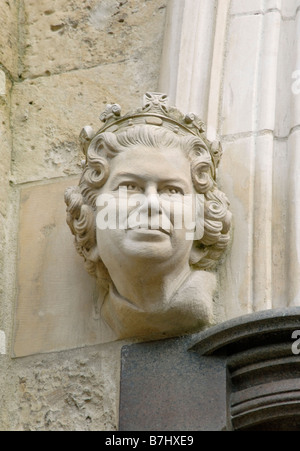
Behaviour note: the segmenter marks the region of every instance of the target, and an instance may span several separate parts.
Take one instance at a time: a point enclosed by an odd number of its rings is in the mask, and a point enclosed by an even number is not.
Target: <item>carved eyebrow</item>
[[[121,172],[117,174],[112,178],[111,183],[113,184],[117,182],[121,179],[129,179],[137,181],[142,181],[143,179],[143,177],[141,177],[136,174],[125,172]]]
[[[113,184],[117,182],[121,179],[126,179],[133,180],[139,182],[143,182],[145,179],[145,177],[140,176],[137,174],[126,172],[120,172],[113,177],[111,181],[112,183]],[[161,180],[158,181],[159,184],[166,185],[176,185],[180,184],[182,186],[186,187],[187,189],[189,188],[185,180],[180,177],[178,178],[168,178]]]

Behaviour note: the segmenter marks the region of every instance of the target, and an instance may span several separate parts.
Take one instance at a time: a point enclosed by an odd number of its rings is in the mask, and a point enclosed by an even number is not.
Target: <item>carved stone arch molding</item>
[[[300,258],[299,254],[300,226],[299,216],[300,201],[300,160],[299,156],[300,128],[300,92],[299,85],[300,63],[300,0],[264,0],[250,1],[230,0],[187,0],[181,1],[169,0],[160,83],[160,90],[164,91],[170,86],[169,94],[173,103],[186,110],[191,109],[200,115],[207,124],[208,135],[211,140],[217,135],[223,143],[224,155],[219,175],[222,187],[229,196],[234,217],[234,237],[231,252],[220,271],[220,297],[229,318],[261,310],[300,305]]]
[[[300,368],[299,347],[295,337],[300,337],[300,307],[259,312],[231,320],[190,338],[171,340],[154,344],[144,343],[123,347],[120,410],[120,430],[242,431],[300,431]]]

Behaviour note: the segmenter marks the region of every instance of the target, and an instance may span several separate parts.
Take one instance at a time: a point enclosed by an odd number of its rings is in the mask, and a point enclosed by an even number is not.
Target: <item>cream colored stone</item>
[[[96,130],[102,125],[98,117],[106,104],[121,101],[125,108],[132,108],[134,98],[138,107],[142,94],[149,88],[156,89],[156,81],[155,66],[150,70],[143,59],[137,62],[106,65],[92,69],[73,72],[55,76],[31,80],[15,85],[12,98],[14,141],[14,153],[13,176],[16,183],[25,182],[75,174],[79,173],[81,169],[82,154],[80,149],[79,132],[84,125],[91,125]]]
[[[138,61],[142,59],[148,70],[152,71],[152,66],[158,66],[160,59],[163,28],[165,13],[166,0],[145,1],[133,0],[121,1],[109,0],[76,0],[69,2],[62,0],[56,0],[54,4],[50,4],[48,0],[29,0],[25,2],[26,28],[25,38],[26,42],[23,64],[24,68],[23,78],[48,74],[54,74],[77,69],[93,67],[105,64],[120,64],[125,61]]]
[[[11,73],[14,78],[17,78],[18,72],[18,0],[9,0],[1,2],[0,13],[0,63]]]
[[[283,17],[287,19],[293,18],[296,14],[297,10],[300,6],[300,1],[298,0],[266,0],[265,5],[265,10],[277,9],[281,12]]]
[[[273,191],[272,195],[273,201],[273,219],[272,242],[272,251],[273,255],[272,268],[272,298],[273,308],[279,308],[286,307],[289,303],[289,289],[290,283],[293,277],[289,270],[289,253],[288,246],[289,236],[288,232],[290,220],[289,215],[289,209],[292,213],[292,209],[289,204],[290,198],[288,187],[289,183],[289,150],[287,139],[283,140],[275,140],[274,146],[273,165],[273,178],[274,182],[272,186]]]
[[[209,118],[213,118],[213,137],[219,132],[225,136],[225,155],[220,171],[224,191],[228,193],[234,213],[234,236],[232,252],[220,270],[220,295],[229,316],[267,308],[286,305],[292,302],[296,305],[299,301],[297,246],[298,239],[296,218],[298,214],[295,199],[298,195],[297,180],[299,170],[296,155],[300,102],[299,17],[299,0],[284,1],[278,0],[254,1],[232,0],[227,38],[223,32],[226,53],[222,50],[218,65],[214,64],[212,69]],[[219,116],[219,96],[215,99],[218,88],[224,91],[221,95],[222,112]],[[247,191],[244,196],[243,179],[247,179]],[[293,232],[290,237],[289,224],[293,224]],[[245,167],[241,166],[240,158],[244,159]],[[226,61],[223,79],[223,61]],[[242,133],[249,138],[241,139]],[[222,24],[227,22],[222,15]],[[218,55],[215,46],[214,55]],[[216,42],[219,36],[215,33]],[[191,46],[194,40],[190,37]],[[219,123],[223,127],[218,130]],[[290,190],[295,194],[289,195]],[[235,245],[236,233],[238,237]],[[236,195],[240,201],[235,200]]]
[[[292,95],[292,87],[294,82],[292,76],[299,64],[295,61],[296,48],[299,41],[297,35],[299,16],[294,20],[282,20],[279,10],[262,15],[238,16],[233,18],[230,24],[229,39],[229,48],[225,71],[224,87],[223,110],[222,116],[223,120],[222,134],[231,134],[265,130],[274,130],[277,136],[286,137],[292,128],[300,123],[299,103],[297,97]],[[260,39],[253,39],[254,35],[260,36]],[[236,39],[236,36],[241,36],[241,39]],[[245,60],[241,60],[245,55]],[[239,60],[240,64],[235,63]]]
[[[253,1],[245,0],[232,0],[231,10],[231,14],[245,14],[264,13],[276,10],[280,12],[284,18],[292,18],[296,13],[298,7],[299,9],[300,4],[299,0],[251,0]]]
[[[227,28],[229,11],[230,11],[231,0],[226,0],[218,3],[215,31],[214,44],[211,72],[209,94],[207,124],[207,133],[208,139],[213,140],[217,139],[217,134],[219,130],[220,99],[222,88],[224,57],[227,35]]]
[[[260,311],[272,308],[272,288],[273,244],[272,240],[273,224],[273,166],[274,140],[273,135],[271,132],[255,138],[255,157],[253,197],[253,205],[250,206],[253,211],[253,248],[252,252],[253,258],[253,295],[253,311]]]
[[[1,70],[0,71],[0,96],[5,96],[6,94],[6,77],[5,73]]]
[[[69,231],[64,235],[65,209],[59,188],[66,182],[41,186],[41,180],[63,176],[78,172],[81,155],[77,155],[78,131],[88,123],[99,129],[98,116],[107,102],[115,102],[115,93],[126,108],[132,107],[135,95],[138,104],[143,91],[157,89],[161,44],[166,2],[148,1],[61,1],[25,1],[3,0],[0,10],[0,66],[6,74],[7,93],[0,98],[0,190],[4,187],[0,218],[0,330],[6,334],[6,355],[0,355],[0,430],[116,430],[118,426],[118,407],[121,342],[112,344],[27,357],[20,359],[11,359],[12,347],[22,355],[48,351],[98,342],[95,329],[98,319],[92,317],[94,310],[98,315],[95,299],[87,298],[92,289],[80,263],[80,275],[73,266],[77,258]],[[7,32],[9,4],[11,13],[19,5],[19,25],[13,21],[14,33]],[[101,9],[106,4],[110,12],[121,12],[100,24],[97,19],[103,17]],[[14,131],[13,176],[10,189],[11,144],[10,129]],[[15,80],[12,115],[9,104],[11,74]],[[15,343],[12,336],[14,304],[16,308]],[[17,66],[18,58],[21,64],[19,73],[28,80],[19,81]],[[17,205],[19,190],[23,204],[20,213]],[[22,280],[16,280],[16,263]],[[77,283],[85,288],[84,297],[80,298],[81,289]],[[22,187],[12,182],[21,183],[35,182]],[[93,8],[85,14],[84,5]],[[47,77],[51,73],[58,73],[57,77]],[[32,310],[26,311],[26,305],[32,306]],[[89,320],[84,316],[89,308]],[[84,329],[88,340],[81,335]],[[80,71],[81,66],[91,71]],[[72,178],[65,183],[76,183]],[[18,39],[19,55],[16,49]],[[50,10],[55,6],[55,14]],[[18,227],[20,219],[20,238]]]
[[[264,3],[264,12],[277,9],[279,11],[283,10],[285,4],[290,2],[290,0],[286,1],[278,0],[265,0]],[[294,0],[291,1],[294,2]]]
[[[234,220],[234,228],[232,246],[224,265],[220,269],[220,289],[221,303],[225,304],[229,317],[249,312],[281,307],[288,305],[298,305],[298,275],[299,269],[297,253],[297,242],[298,214],[295,199],[298,195],[297,183],[299,167],[297,155],[298,133],[293,133],[289,140],[274,140],[271,131],[260,135],[224,143],[224,157],[220,172],[221,186],[229,194]]]
[[[282,21],[279,48],[278,75],[276,102],[276,122],[275,135],[281,137],[288,137],[292,128],[300,124],[300,96],[297,90],[294,92],[294,85],[297,79],[293,78],[293,74],[300,69],[299,44],[300,35],[299,28],[300,15],[299,12],[295,20]]]
[[[6,215],[7,207],[7,203],[9,183],[10,164],[11,154],[11,138],[7,126],[9,126],[9,120],[5,112],[1,118],[1,106],[0,108],[0,146],[1,150],[0,169],[0,177],[1,181],[0,186],[0,214],[4,216]]]
[[[300,205],[299,201],[300,195],[300,185],[299,181],[300,165],[299,144],[300,146],[300,132],[298,130],[291,134],[288,140],[288,159],[289,163],[288,186],[288,191],[289,206],[288,213],[287,236],[288,262],[288,271],[287,271],[289,283],[288,284],[288,306],[300,306],[300,219]]]
[[[206,122],[207,118],[209,89],[216,17],[216,2],[212,0],[187,0],[183,1],[171,0],[168,4],[168,12],[166,24],[159,89],[169,94],[171,103],[186,112],[192,111],[197,114]]]
[[[299,87],[296,91],[296,96],[292,88],[292,95],[291,116],[291,130],[295,127],[300,125],[300,90]],[[294,42],[294,50],[295,60],[294,65],[296,66],[296,70],[300,70],[300,8],[297,15],[295,19]],[[298,87],[299,85],[299,72],[298,74]],[[294,78],[293,82],[296,80]]]
[[[9,178],[11,159],[11,138],[9,130],[9,110],[7,105],[3,104],[3,99],[0,98],[0,152],[1,156],[0,161],[0,302],[1,306],[0,313],[0,328],[4,327],[3,323],[6,309],[4,303],[5,298],[4,287],[7,275],[6,274],[6,269],[8,265],[6,254],[5,252],[8,239],[8,234],[9,228],[7,222],[7,213],[10,206],[9,193]]]
[[[260,63],[259,74],[257,100],[257,130],[275,130],[276,114],[277,83],[278,69],[279,49],[281,26],[282,22],[280,13],[278,12],[267,13],[263,18],[263,31],[261,48],[260,53]]]
[[[121,348],[125,343],[120,342],[112,344],[51,354],[34,356],[24,359],[11,359],[0,355],[0,360],[2,375],[0,383],[1,404],[0,415],[0,431],[113,431],[118,430],[118,405],[120,378],[120,358]],[[3,359],[7,360],[5,368]]]
[[[6,216],[8,200],[9,174],[10,176],[11,161],[12,143],[10,127],[10,110],[9,93],[11,86],[9,79],[6,83],[6,78],[4,72],[0,71],[0,77],[2,84],[0,80],[0,87],[1,91],[0,98],[0,150],[1,154],[0,163],[0,215]]]
[[[119,104],[109,105],[101,116],[104,122],[103,126],[91,141],[86,153],[86,163],[78,187],[71,187],[66,190],[67,222],[75,239],[76,249],[85,260],[86,268],[97,280],[105,295],[100,300],[102,317],[119,338],[131,338],[156,339],[191,333],[213,324],[214,319],[213,298],[215,287],[215,275],[204,270],[211,270],[223,253],[230,238],[231,215],[225,194],[219,191],[215,184],[215,174],[222,153],[219,143],[210,143],[203,133],[203,122],[195,115],[187,116],[168,104],[168,97],[160,93],[146,93],[143,107],[124,115]],[[187,196],[190,200],[197,193],[203,204],[195,216],[195,196],[191,205],[190,218],[194,218],[192,227],[187,225],[187,218],[181,214],[187,211]]]
[[[226,192],[231,201],[231,210],[233,214],[233,237],[231,246],[226,259],[219,272],[219,290],[220,302],[226,310],[226,314],[229,319],[252,311],[253,293],[252,287],[253,279],[253,238],[254,200],[253,195],[255,162],[254,157],[255,139],[251,137],[222,143],[224,152],[219,174],[221,188]]]
[[[100,192],[103,195],[111,193],[117,176],[120,184],[128,180],[134,183],[138,179],[134,176],[121,177],[122,173],[130,173],[132,167],[140,180],[139,186],[143,189],[134,192],[145,193],[144,203],[128,209],[128,221],[138,215],[137,228],[130,230],[111,229],[102,230],[97,226],[97,242],[99,255],[108,270],[114,284],[105,300],[101,311],[105,320],[120,337],[163,337],[195,331],[213,322],[212,297],[215,289],[214,276],[202,271],[197,275],[188,268],[193,242],[186,238],[187,230],[182,223],[181,229],[150,230],[148,222],[157,219],[154,196],[157,200],[162,186],[167,186],[168,180],[181,180],[177,185],[191,187],[187,194],[192,193],[192,185],[190,164],[180,149],[164,149],[164,156],[149,147],[146,154],[141,149],[129,149],[125,153],[114,158],[109,178]],[[162,221],[168,221],[167,211],[162,207]],[[122,209],[118,214],[123,217],[124,213]],[[148,214],[151,208],[151,220]],[[139,226],[141,220],[146,222]],[[132,200],[132,192],[128,194]],[[103,211],[99,208],[99,214]]]
[[[251,0],[253,1],[245,0],[232,0],[231,3],[231,14],[246,14],[253,13],[262,12],[264,7],[264,0]]]
[[[5,355],[7,351],[6,339],[6,335],[4,331],[0,330],[0,355]]]
[[[230,24],[228,43],[228,54],[226,60],[224,80],[224,88],[222,110],[222,123],[221,134],[223,135],[247,132],[256,130],[256,115],[255,117],[257,102],[258,77],[257,70],[260,56],[259,41],[257,38],[260,34],[263,23],[263,17],[258,14],[253,16],[238,16],[233,18]]]
[[[293,17],[296,13],[298,9],[300,6],[300,1],[298,0],[282,0],[281,3],[282,12],[285,17]],[[271,1],[273,0],[269,0]]]
[[[106,334],[105,325],[99,325],[98,293],[93,280],[82,269],[80,258],[76,255],[71,236],[65,223],[65,209],[62,199],[65,188],[72,182],[67,180],[56,183],[22,189],[21,194],[18,269],[18,276],[17,280],[18,292],[15,326],[14,356],[18,357],[41,352],[56,351],[110,341],[113,337],[110,332]]]

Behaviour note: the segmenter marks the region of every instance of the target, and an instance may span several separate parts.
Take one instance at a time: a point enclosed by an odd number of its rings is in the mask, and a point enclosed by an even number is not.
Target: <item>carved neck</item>
[[[120,271],[112,277],[117,292],[124,298],[139,309],[146,311],[156,311],[169,303],[174,294],[189,276],[191,272],[188,263],[185,267],[175,268],[172,272],[166,271],[158,264],[155,269],[143,265],[142,269],[138,264],[134,267],[127,268]]]
[[[130,302],[119,294],[114,286],[112,286],[103,303],[101,312],[101,316],[116,334],[118,339],[133,337],[138,337],[146,339],[156,339],[169,337],[200,330],[202,328],[213,324],[214,320],[214,316],[212,308],[213,303],[212,300],[216,284],[216,279],[214,274],[201,271],[194,271],[186,278],[182,284],[168,301],[168,304],[156,303],[155,309],[145,311]]]

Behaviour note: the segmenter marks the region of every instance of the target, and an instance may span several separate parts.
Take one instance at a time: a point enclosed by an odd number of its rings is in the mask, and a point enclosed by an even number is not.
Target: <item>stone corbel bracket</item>
[[[300,426],[300,357],[294,354],[295,342],[292,337],[298,329],[300,335],[300,307],[288,309],[265,311],[232,320],[203,333],[198,343],[192,348],[192,352],[197,352],[199,356],[208,357],[225,356],[229,373],[230,399],[230,419],[233,430],[283,430],[287,428],[296,428]]]
[[[167,340],[163,342],[136,344],[123,347],[120,408],[120,430],[129,430],[134,424],[135,430],[220,431],[296,431],[300,429],[300,342],[295,340],[300,336],[300,308],[285,309],[265,311],[248,315],[229,321],[196,335],[174,340]]]

